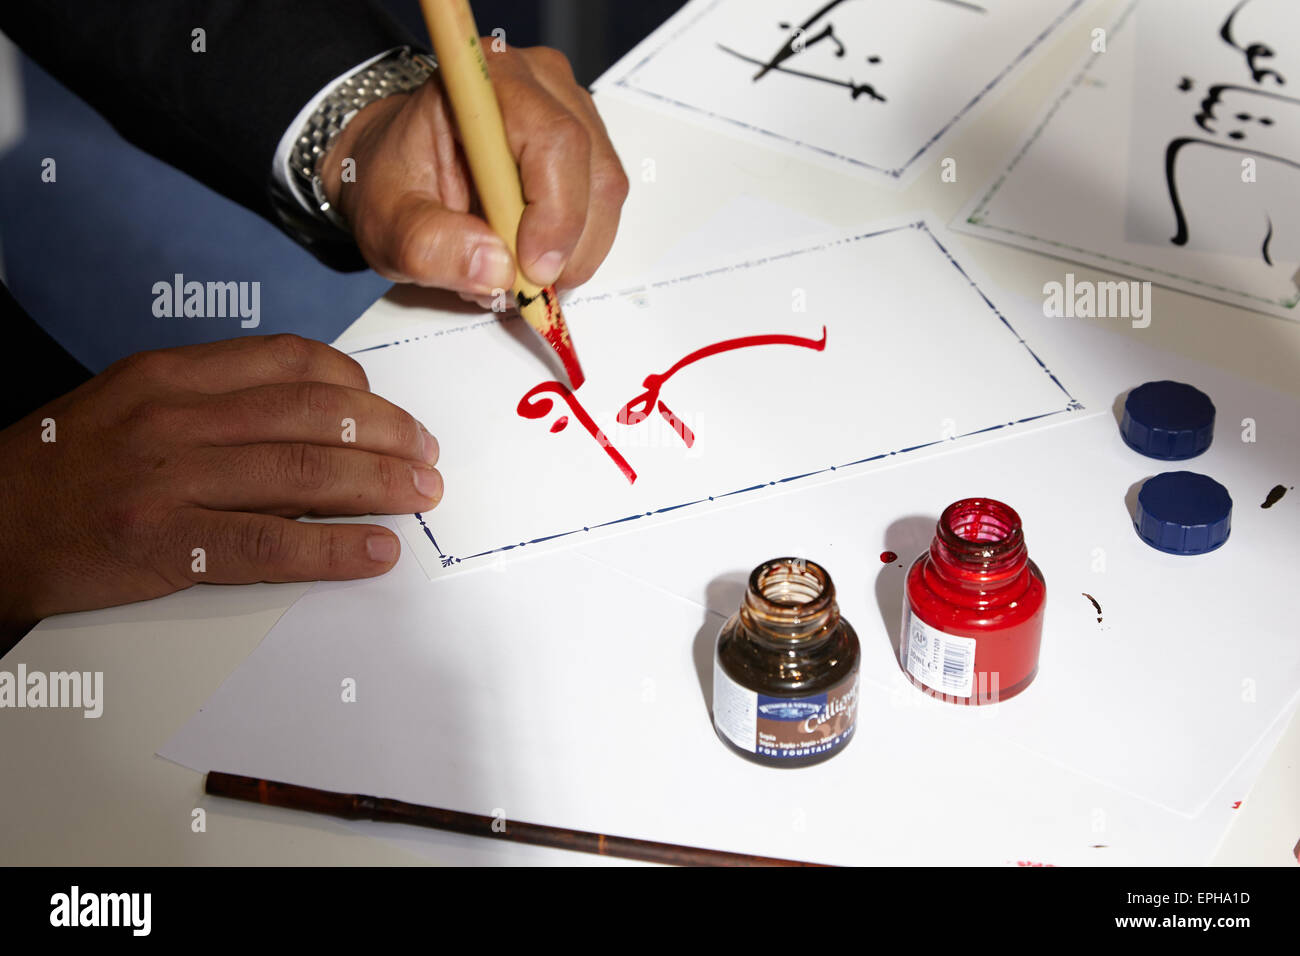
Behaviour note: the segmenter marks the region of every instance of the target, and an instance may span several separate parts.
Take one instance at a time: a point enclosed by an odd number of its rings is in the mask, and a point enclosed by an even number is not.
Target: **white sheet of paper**
[[[1292,89],[1300,75],[1300,6],[1289,0],[1214,0],[1193,4],[1172,0],[1136,0],[1107,34],[1106,52],[1094,55],[990,185],[980,191],[953,223],[954,228],[1271,314],[1298,319],[1300,252],[1300,100]],[[1264,41],[1269,56],[1248,57],[1245,50]],[[1227,31],[1235,46],[1221,36],[1234,9]]]
[[[909,3],[868,0],[692,0],[593,84],[595,90],[617,94],[738,134],[756,142],[898,182],[918,171],[939,140],[981,105],[993,89],[1080,6],[1084,0],[915,0]]]
[[[522,399],[553,376],[544,353],[520,320],[430,314],[427,333],[354,351],[375,391],[411,412],[439,437],[446,494],[437,510],[400,521],[406,540],[432,577],[503,561],[512,552],[552,549],[710,509],[798,484],[823,482],[899,458],[934,454],[987,439],[1000,429],[1020,430],[1059,422],[1080,408],[1068,391],[1069,374],[1045,365],[996,308],[988,284],[951,255],[946,239],[919,222],[856,232],[690,275],[650,283],[638,292],[574,298],[563,307],[588,378],[572,404],[554,390],[536,395],[535,419],[521,416]],[[803,344],[769,344],[723,352],[686,366],[655,390],[649,383],[701,348],[761,333],[794,336]],[[620,425],[619,410],[647,394],[648,419]],[[579,421],[583,408],[610,446],[604,447]],[[691,432],[692,444],[659,412],[661,404]],[[611,456],[616,453],[635,475],[635,482]]]

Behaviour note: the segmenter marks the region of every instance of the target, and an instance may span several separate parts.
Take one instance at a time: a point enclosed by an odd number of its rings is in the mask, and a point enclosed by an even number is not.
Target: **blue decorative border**
[[[631,77],[716,7],[723,0],[714,0],[709,5],[613,83],[616,87],[632,91],[670,105],[802,148],[810,150],[831,158],[898,179],[986,96],[1000,82],[1023,61],[1053,32],[1083,4],[1086,0],[1075,0],[1014,59],[976,94],[965,106],[925,142],[909,160],[897,169],[887,169],[789,136],[680,101],[628,83]]]
[[[948,438],[875,454],[844,463],[750,486],[596,524],[488,549],[460,558],[443,551],[421,513],[414,514],[423,532],[436,551],[444,567],[576,534],[674,511],[865,464],[940,444],[991,432],[1063,413],[1083,410],[1083,406],[1065,387],[923,221],[843,238],[832,243],[820,243],[777,256],[753,260],[686,276],[652,283],[643,288],[658,288],[756,266],[766,262],[816,252],[834,245],[874,238],[908,229],[924,232],[948,261],[961,275],[1067,399],[1063,408],[976,430]],[[410,337],[357,350],[348,354],[355,355],[426,339],[494,325],[503,321],[519,320],[517,316],[480,320],[466,325]],[[627,294],[620,292],[576,298],[569,303],[596,302]]]

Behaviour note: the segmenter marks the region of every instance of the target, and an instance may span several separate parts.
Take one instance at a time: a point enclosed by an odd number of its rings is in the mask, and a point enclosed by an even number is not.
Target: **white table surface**
[[[0,864],[208,864],[403,865],[428,861],[397,842],[370,837],[381,825],[358,828],[330,818],[204,797],[201,775],[154,756],[156,749],[199,708],[309,585],[200,586],[156,601],[47,619],[0,661],[0,669],[104,671],[105,709],[100,719],[84,719],[78,710],[7,710],[0,712],[0,747],[6,769],[0,791]],[[1105,0],[1049,40],[1042,56],[996,91],[994,103],[935,151],[932,164],[911,187],[900,193],[861,178],[748,147],[739,141],[617,99],[597,99],[633,185],[617,244],[598,279],[636,283],[641,271],[732,199],[745,193],[781,203],[814,218],[847,227],[904,212],[925,211],[946,223],[989,176],[1087,52],[1091,29],[1111,24],[1119,3]],[[1120,336],[1191,357],[1290,394],[1300,395],[1300,324],[1156,288],[1153,323],[1144,330],[1113,320],[1086,320]],[[1284,736],[1214,857],[1217,864],[1287,864],[1300,833],[1300,716]],[[1043,284],[1073,270],[1080,279],[1111,276],[1029,252],[962,236],[963,251],[1009,292],[1039,299]],[[447,834],[439,860],[448,863],[606,863],[598,858]],[[342,341],[384,330],[381,321],[367,314],[350,328]],[[958,160],[958,182],[940,183],[939,162],[948,155]],[[192,812],[206,809],[206,832],[192,832]],[[639,181],[646,159],[654,162],[655,182]]]

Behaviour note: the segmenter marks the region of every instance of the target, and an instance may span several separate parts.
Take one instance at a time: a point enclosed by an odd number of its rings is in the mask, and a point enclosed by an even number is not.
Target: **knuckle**
[[[389,259],[398,273],[404,276],[417,279],[426,275],[434,258],[438,237],[436,229],[425,225],[422,219],[407,216],[395,223],[390,240],[392,244]]]
[[[417,460],[421,457],[423,441],[419,425],[409,414],[400,411],[395,417],[393,424],[392,437],[395,447],[402,449],[409,454],[412,458]]]
[[[155,538],[156,517],[150,504],[127,496],[104,509],[102,520],[107,531],[115,541],[125,544],[128,548],[142,541],[156,543]]]
[[[424,276],[428,270],[429,257],[425,253],[422,243],[412,235],[408,235],[400,239],[392,257],[396,272],[400,275],[414,279],[418,279]]]
[[[327,450],[320,446],[304,443],[297,443],[288,446],[285,470],[289,482],[298,489],[308,491],[317,491],[327,486],[332,480],[332,459]]]
[[[336,526],[330,526],[321,536],[319,545],[320,553],[319,559],[323,572],[320,576],[329,579],[342,577],[351,564],[351,551],[347,535]]]
[[[174,364],[175,360],[163,350],[151,350],[132,354],[117,361],[108,370],[118,375],[155,380],[162,378]]]
[[[382,455],[377,459],[375,467],[377,484],[384,494],[385,498],[390,499],[398,495],[411,485],[409,470],[405,465],[399,465],[395,460]]]
[[[173,434],[175,430],[177,410],[164,401],[154,398],[146,398],[132,406],[126,415],[123,424],[128,432],[139,432],[168,435]]]
[[[266,345],[274,361],[283,369],[292,374],[305,374],[312,365],[313,343],[299,335],[291,333],[281,333],[267,337]]]
[[[571,64],[567,56],[561,51],[552,47],[540,46],[534,48],[530,51],[534,60],[542,69],[571,80],[574,76]]]
[[[291,525],[283,521],[261,521],[248,523],[244,532],[244,549],[257,569],[267,569],[286,563],[292,556],[292,548],[288,541],[287,530]]]
[[[352,357],[340,352],[338,354],[343,361],[343,366],[346,370],[355,387],[369,392],[369,384],[368,377],[361,364]]]
[[[291,411],[298,417],[304,419],[310,424],[321,427],[333,424],[334,412],[336,411],[335,392],[330,386],[319,382],[305,381],[294,385],[290,392]]]
[[[590,148],[590,138],[586,126],[575,116],[571,113],[566,112],[557,116],[548,124],[548,135],[553,136],[557,148],[567,153],[573,150],[586,150]]]
[[[629,178],[619,162],[615,161],[610,164],[609,168],[603,170],[596,183],[595,190],[598,199],[612,206],[621,207],[628,195],[630,190]]]

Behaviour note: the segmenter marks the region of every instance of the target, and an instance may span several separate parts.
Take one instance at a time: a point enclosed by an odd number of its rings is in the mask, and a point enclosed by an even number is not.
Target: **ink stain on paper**
[[[1097,621],[1099,624],[1103,621],[1102,614],[1102,609],[1099,603],[1092,595],[1082,591],[1082,595],[1089,600],[1095,609],[1097,614]]]
[[[1279,501],[1285,494],[1288,489],[1284,486],[1280,484],[1273,487],[1268,493],[1265,500],[1260,507],[1264,509],[1269,509]]]

